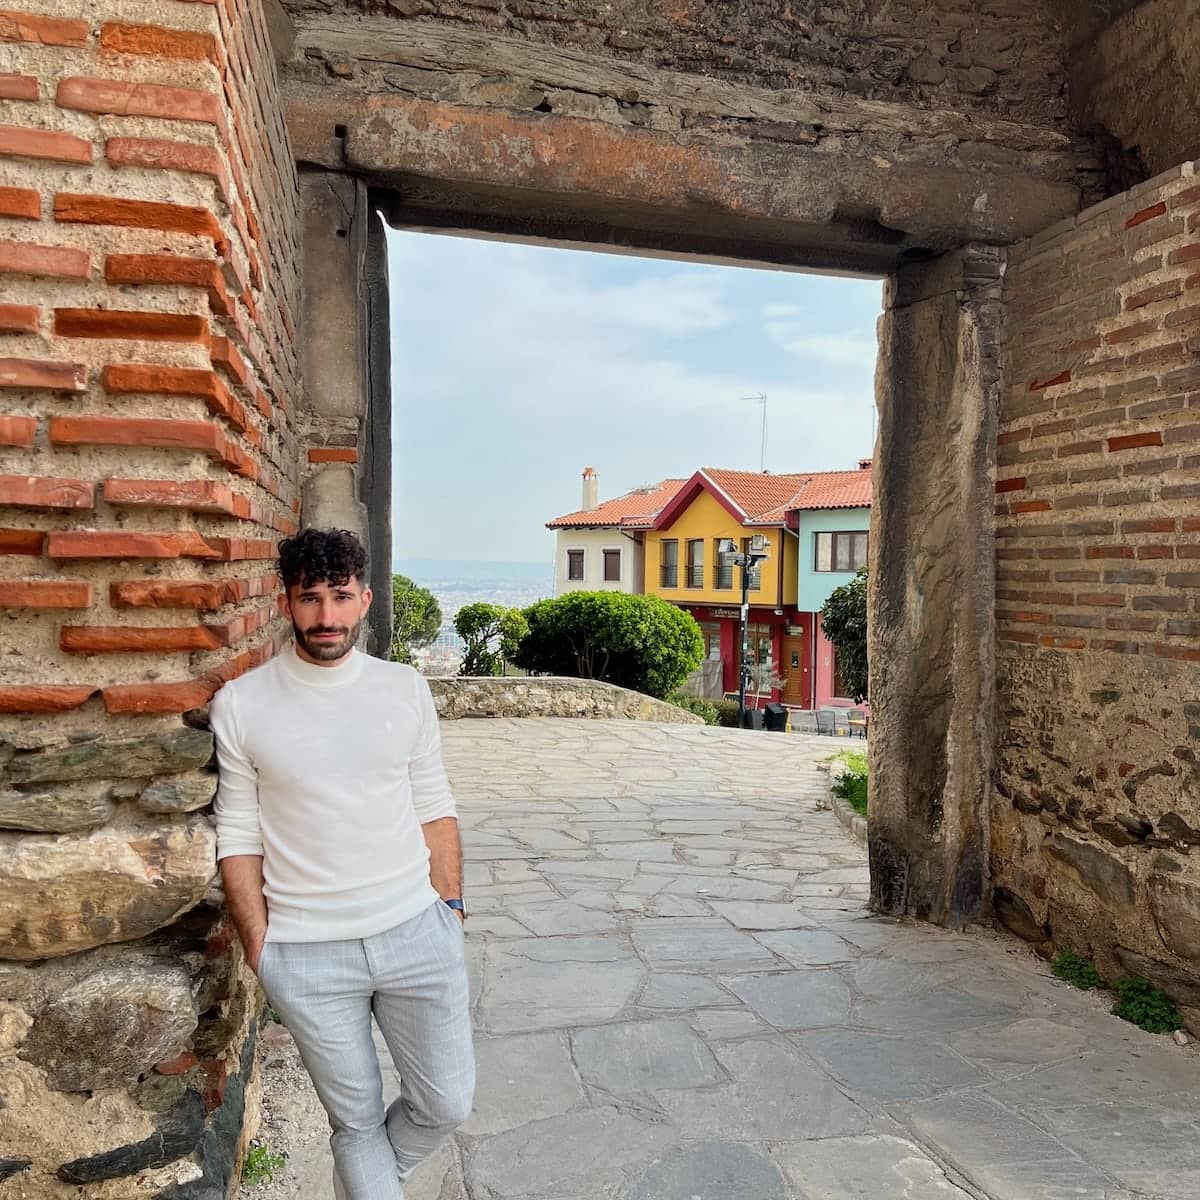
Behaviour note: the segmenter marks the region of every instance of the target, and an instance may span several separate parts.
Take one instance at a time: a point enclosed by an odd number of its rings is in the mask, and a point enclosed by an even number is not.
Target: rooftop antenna
[[[765,471],[765,454],[767,431],[767,410],[768,396],[764,392],[740,398],[744,401],[752,400],[758,402],[762,409],[760,448],[760,473]]]

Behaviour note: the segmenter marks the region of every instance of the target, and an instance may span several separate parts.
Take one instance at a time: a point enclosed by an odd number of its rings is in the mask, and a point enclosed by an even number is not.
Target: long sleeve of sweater
[[[214,805],[218,847],[217,860],[237,855],[263,855],[263,841],[260,820],[257,775],[245,751],[239,726],[236,695],[233,689],[225,688],[214,697],[210,710],[210,721],[216,740],[220,782]]]
[[[418,739],[408,767],[414,805],[418,821],[422,824],[442,818],[456,816],[456,806],[442,758],[439,722],[434,701],[427,681],[421,678],[417,688],[418,703],[420,708],[420,723]]]

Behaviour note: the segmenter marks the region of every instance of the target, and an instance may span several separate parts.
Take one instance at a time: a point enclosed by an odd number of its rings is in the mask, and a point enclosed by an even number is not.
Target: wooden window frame
[[[660,539],[660,586],[665,589],[673,589],[679,587],[679,544],[678,539]],[[674,547],[674,563],[668,563],[666,552],[668,546]],[[668,569],[672,573],[668,579]]]
[[[586,548],[568,548],[567,553],[567,582],[581,582],[586,581]],[[577,576],[572,574],[572,562],[577,555],[581,573]]]
[[[704,562],[705,538],[688,538],[686,544],[685,587],[693,590],[704,589]],[[697,547],[699,551],[699,561],[694,557]]]
[[[603,547],[602,552],[602,579],[604,583],[613,582],[623,582],[623,551],[621,547]],[[615,577],[610,577],[608,571],[611,554],[616,556],[617,570]]]
[[[814,573],[827,574],[853,574],[866,565],[869,557],[869,530],[840,530],[838,531],[817,531],[814,536],[813,568]],[[853,540],[860,537],[866,539],[864,550],[864,558],[861,564],[847,568],[837,567],[838,547],[839,538],[850,539],[853,547]],[[830,537],[830,568],[820,567],[820,546],[822,537]]]

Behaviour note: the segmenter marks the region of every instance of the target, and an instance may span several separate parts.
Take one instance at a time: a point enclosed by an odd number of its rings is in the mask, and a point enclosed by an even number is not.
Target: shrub
[[[1117,980],[1112,986],[1119,997],[1111,1012],[1151,1033],[1169,1033],[1180,1028],[1183,1024],[1180,1013],[1170,998],[1142,977],[1128,976]]]
[[[866,816],[868,811],[869,777],[868,756],[864,751],[845,750],[835,756],[834,763],[841,763],[841,768],[835,777],[832,786],[833,793],[847,800],[851,807],[860,814]]]
[[[867,627],[867,570],[864,566],[857,574],[854,580],[834,590],[821,608],[822,631],[835,648],[841,676],[850,697],[858,704],[868,696]]]
[[[530,672],[601,680],[661,698],[671,695],[703,659],[704,647],[699,627],[690,615],[658,597],[618,593],[575,591],[552,600],[542,600],[523,611],[529,628],[511,661]]]
[[[673,705],[690,712],[702,718],[706,725],[718,725],[718,712],[715,704],[711,701],[698,697],[687,696],[676,692],[669,698],[669,702]]]
[[[1094,963],[1068,950],[1062,950],[1053,960],[1051,968],[1055,976],[1082,990],[1092,990],[1103,985]]]
[[[722,727],[737,728],[738,724],[739,705],[737,701],[723,699],[711,702],[716,714],[716,723]]]

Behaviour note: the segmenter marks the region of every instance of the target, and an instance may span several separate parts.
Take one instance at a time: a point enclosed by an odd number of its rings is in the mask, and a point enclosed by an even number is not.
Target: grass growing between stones
[[[1119,999],[1112,1009],[1114,1014],[1151,1033],[1162,1034],[1170,1033],[1182,1027],[1183,1022],[1180,1013],[1170,998],[1142,977],[1128,976],[1117,980],[1112,986]]]
[[[1069,950],[1062,950],[1054,959],[1051,966],[1052,973],[1058,978],[1081,990],[1089,991],[1102,986],[1102,980],[1093,962],[1085,959]]]
[[[857,813],[866,816],[868,809],[869,774],[868,757],[865,751],[845,750],[834,757],[834,764],[842,764],[841,769],[832,785],[834,793],[846,800]]]
[[[273,1152],[267,1143],[255,1141],[251,1145],[246,1157],[242,1173],[243,1182],[252,1186],[273,1181],[275,1174],[283,1169],[286,1164],[285,1158]]]

